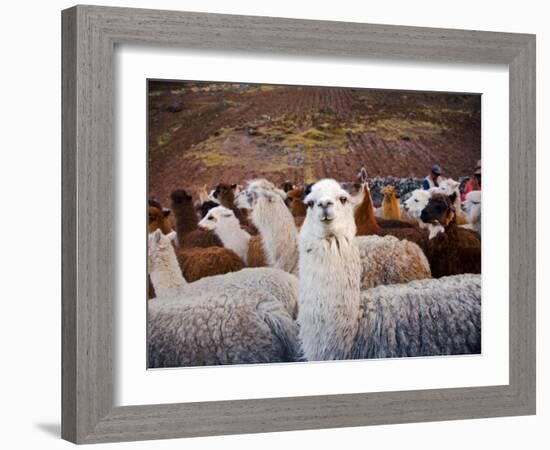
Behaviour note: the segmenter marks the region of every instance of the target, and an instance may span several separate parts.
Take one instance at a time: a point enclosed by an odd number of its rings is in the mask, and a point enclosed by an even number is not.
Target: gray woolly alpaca
[[[311,204],[300,233],[300,283],[298,319],[304,355],[309,360],[356,359],[398,356],[418,356],[479,353],[481,348],[480,321],[480,301],[481,291],[479,275],[462,275],[435,280],[429,279],[387,286],[380,286],[361,292],[361,263],[360,254],[355,238],[355,224],[348,194],[333,180],[323,180],[314,185],[306,200]]]
[[[148,302],[148,364],[149,368],[231,364],[241,364],[294,361],[301,359],[301,349],[298,336],[298,327],[293,317],[296,313],[298,283],[296,277],[280,270],[267,268],[247,269],[232,273],[204,278],[188,285],[181,275],[169,236],[156,231],[149,236],[149,263],[152,282],[159,297]]]
[[[479,354],[481,350],[481,275],[465,274],[426,280],[419,280],[400,285],[381,286],[361,292],[360,302],[361,310],[358,334],[351,352],[352,359],[469,354]]]

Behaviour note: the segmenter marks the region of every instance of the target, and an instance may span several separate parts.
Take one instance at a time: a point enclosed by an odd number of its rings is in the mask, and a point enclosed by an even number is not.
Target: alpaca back
[[[211,247],[209,248],[189,248],[177,249],[177,258],[185,279],[190,283],[206,277],[226,274],[226,273],[239,271],[245,267],[243,260],[234,252],[229,249],[221,247]]]
[[[479,275],[459,275],[437,279],[415,281],[408,284],[385,286],[379,286],[361,293],[361,317],[358,336],[353,352],[354,359],[471,354],[479,354],[481,350],[481,279]]]
[[[178,234],[178,239],[180,247],[188,249],[195,248],[223,247],[223,243],[219,237],[212,231],[208,230],[196,229],[186,234],[182,241],[179,237],[181,234]]]
[[[298,322],[301,327],[300,335],[305,355],[308,360],[323,360],[344,359],[348,357],[356,335],[359,315],[359,305],[357,299],[359,292],[361,265],[359,258],[359,253],[352,240],[320,239],[308,239],[302,236],[300,240],[299,282],[300,286],[299,296],[300,300],[298,316]]]
[[[400,240],[393,236],[361,236],[354,239],[359,251],[361,263],[361,291],[383,284],[398,284],[420,279],[431,278],[430,266],[426,257],[419,246],[407,240]]]
[[[259,229],[265,254],[270,267],[278,268],[286,271],[290,273],[297,273],[298,267],[298,252],[297,233],[293,217],[281,198],[276,196],[271,201],[260,195],[255,205],[252,214],[252,220],[255,226]]]

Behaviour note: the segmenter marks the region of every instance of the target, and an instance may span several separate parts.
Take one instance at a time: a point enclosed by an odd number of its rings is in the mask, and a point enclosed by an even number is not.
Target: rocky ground
[[[445,176],[456,178],[470,174],[481,154],[481,96],[405,92],[342,88],[327,88],[192,82],[150,82],[148,93],[149,106],[148,130],[149,195],[168,205],[170,192],[178,187],[194,192],[204,185],[213,186],[221,181],[240,183],[254,177],[265,177],[277,183],[289,180],[295,183],[308,183],[324,177],[332,177],[342,181],[353,180],[361,166],[366,167],[370,177],[383,177],[379,184],[389,181],[404,193],[426,175],[434,162],[441,164]]]

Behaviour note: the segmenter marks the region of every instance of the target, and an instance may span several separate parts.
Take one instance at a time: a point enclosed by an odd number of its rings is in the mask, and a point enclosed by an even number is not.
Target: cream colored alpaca
[[[481,191],[472,191],[467,194],[464,202],[462,208],[464,212],[465,216],[469,223],[461,226],[470,229],[477,232],[481,236],[481,197],[482,199]]]
[[[251,235],[241,228],[240,223],[233,211],[223,206],[218,206],[209,210],[207,214],[198,224],[198,226],[208,230],[212,230],[220,239],[225,247],[232,250],[247,264],[248,247]]]
[[[356,359],[390,357],[480,353],[481,332],[480,317],[480,276],[465,275],[440,279],[415,281],[407,285],[381,286],[361,292],[361,259],[355,236],[356,228],[349,194],[333,180],[321,180],[313,186],[311,192],[305,199],[310,207],[300,232],[299,247],[299,305],[298,320],[304,356],[309,360]]]
[[[298,266],[297,233],[294,219],[284,201],[286,194],[272,183],[264,179],[249,181],[246,189],[235,198],[235,205],[240,208],[251,210],[250,218],[260,233],[264,250],[269,266],[280,269],[296,274]]]
[[[176,231],[172,231],[165,236],[160,229],[157,229],[148,235],[148,242],[149,274],[155,291],[156,297],[171,297],[179,294],[187,282],[184,278],[177,259],[172,243],[177,237]]]

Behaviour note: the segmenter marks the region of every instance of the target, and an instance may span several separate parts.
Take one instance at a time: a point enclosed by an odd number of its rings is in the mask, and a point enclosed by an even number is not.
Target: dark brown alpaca
[[[171,197],[172,202],[171,206],[175,217],[176,231],[180,248],[211,247],[224,247],[221,241],[212,231],[198,230],[198,220],[193,203],[192,198],[185,190],[181,189],[172,192]]]
[[[234,205],[236,184],[231,184],[221,183],[216,186],[213,196],[219,201],[222,206],[232,210],[239,221],[242,228],[252,235],[257,235],[258,231],[249,220],[246,213]]]
[[[434,193],[421,214],[421,220],[433,226],[440,226],[444,228],[444,232],[440,232],[430,239],[426,238],[422,245],[431,267],[433,278],[466,273],[481,273],[481,242],[477,234],[473,231],[459,226],[456,222],[456,215],[453,205],[453,199],[443,194]]]

